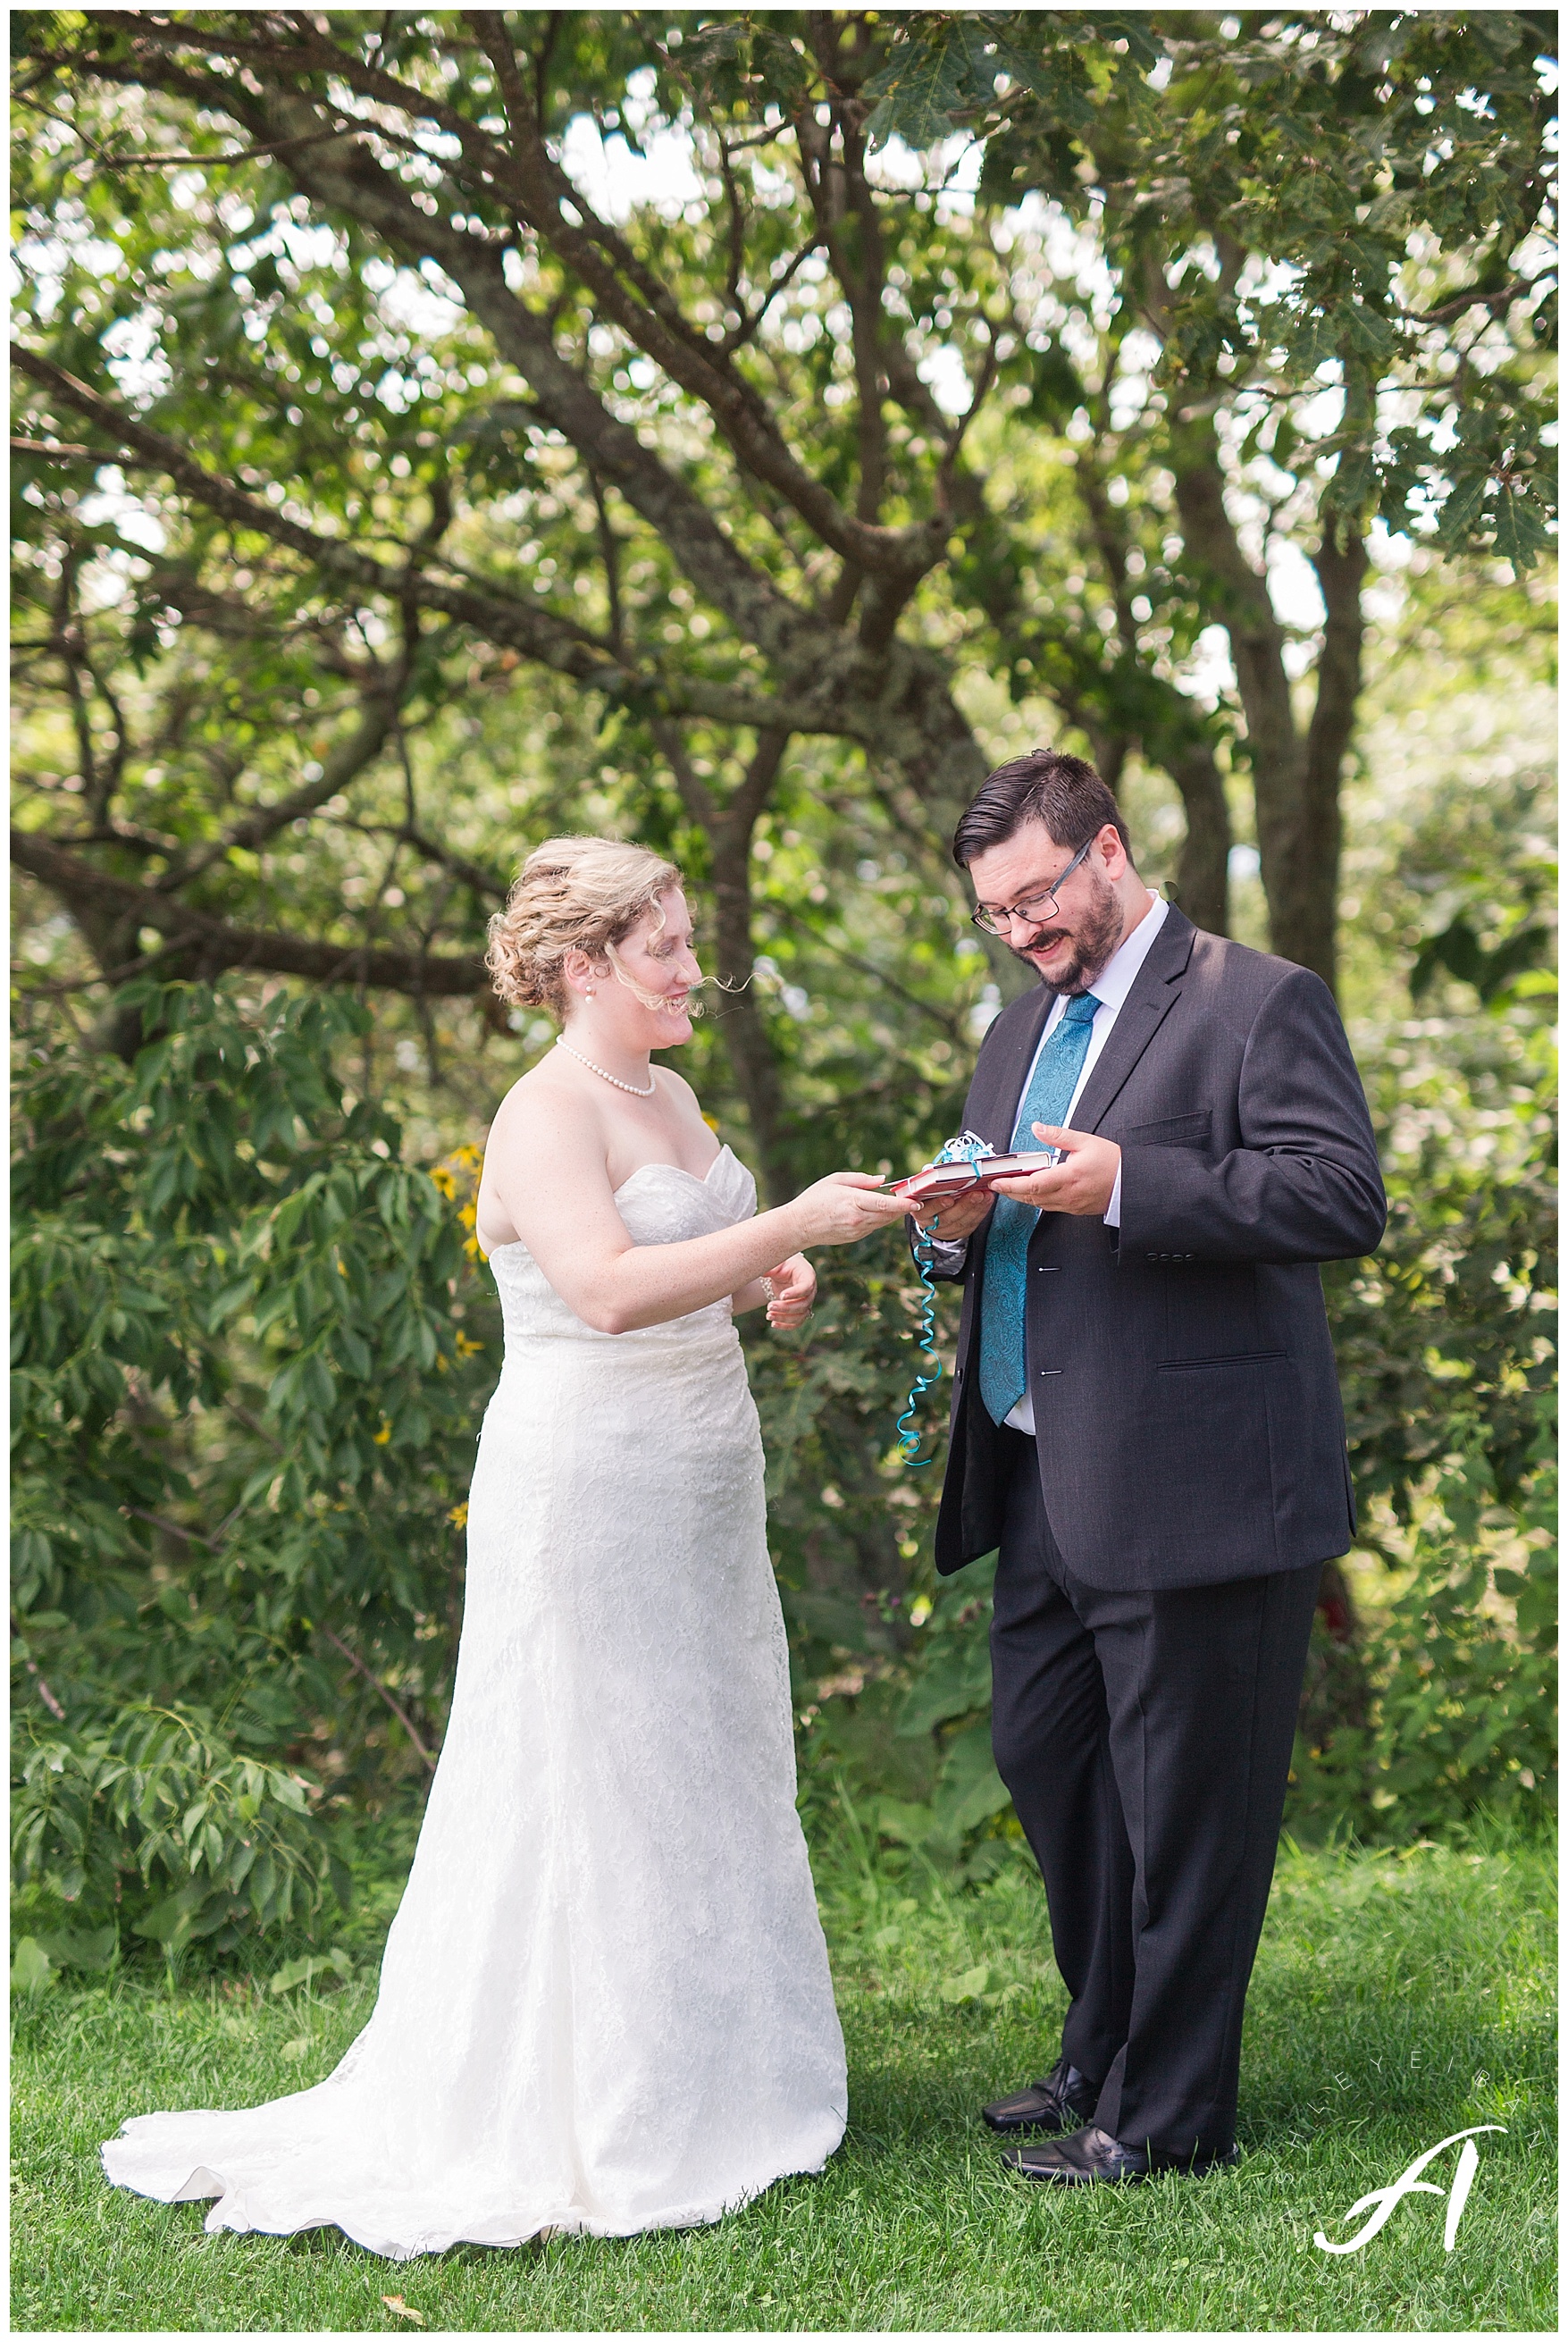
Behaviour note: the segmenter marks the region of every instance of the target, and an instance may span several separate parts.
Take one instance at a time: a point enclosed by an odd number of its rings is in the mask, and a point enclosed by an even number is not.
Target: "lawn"
[[[818,1867],[851,2063],[852,2120],[846,2142],[823,2178],[787,2181],[718,2227],[615,2241],[562,2238],[509,2252],[471,2247],[396,2267],[372,2258],[330,2230],[286,2239],[203,2234],[204,2206],[160,2207],[106,2187],[95,2152],[125,2114],[157,2107],[240,2105],[321,2078],[365,2018],[374,1992],[374,1961],[341,1989],[271,1995],[243,1979],[58,1981],[36,2003],[15,2003],[12,2320],[18,2330],[419,2331],[383,2304],[393,2294],[433,2330],[1555,2330],[1553,1867],[1546,1849],[1513,1843],[1472,1852],[1423,1845],[1400,1854],[1283,1851],[1249,2007],[1241,2109],[1242,2165],[1222,2175],[1060,2195],[1008,2177],[974,2109],[1050,2063],[1064,1998],[1049,1958],[1038,1881],[1022,1855],[982,1888],[958,1889],[864,1862],[843,1841]],[[1452,2253],[1442,2243],[1453,2148],[1427,2173],[1444,2194],[1409,2196],[1363,2251],[1331,2258],[1312,2239],[1354,2233],[1343,2214],[1447,2135],[1482,2122],[1507,2127],[1477,2141],[1481,2161]]]

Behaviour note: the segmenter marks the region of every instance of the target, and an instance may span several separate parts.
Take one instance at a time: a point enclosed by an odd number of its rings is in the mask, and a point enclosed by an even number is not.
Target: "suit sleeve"
[[[934,1282],[954,1282],[963,1280],[967,1264],[969,1241],[967,1237],[948,1242],[934,1235],[929,1236],[931,1257],[930,1275]],[[906,1230],[913,1257],[919,1232],[913,1220],[906,1220]]]
[[[1386,1222],[1386,1204],[1371,1121],[1358,1072],[1332,995],[1317,976],[1299,968],[1273,987],[1247,1036],[1239,1077],[1240,1146],[1215,1162],[1175,1147],[1124,1147],[1119,1260],[1136,1263],[1151,1256],[1215,1263],[1303,1263],[1356,1257],[1374,1250]]]

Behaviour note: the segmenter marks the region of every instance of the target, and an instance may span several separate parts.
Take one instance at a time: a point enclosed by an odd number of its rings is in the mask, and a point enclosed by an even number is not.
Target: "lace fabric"
[[[505,1366],[484,1420],[470,1497],[466,1606],[450,1722],[371,2020],[333,2075],[315,2087],[245,2112],[162,2113],[134,2117],[102,2152],[110,2180],[165,2202],[215,2195],[206,2227],[282,2233],[328,2223],[396,2261],[455,2243],[517,2244],[544,2227],[606,2236],[718,2219],[784,2174],[820,2169],[843,2136],[847,2105],[843,2044],[798,1816],[784,1632],[766,1546],[759,1429],[727,1301],[618,1337],[598,1334],[572,1315],[520,1244],[491,1255],[506,1326]],[[666,1165],[644,1166],[616,1194],[634,1243],[672,1242],[738,1223],[756,1209],[751,1177],[725,1148],[703,1181]]]

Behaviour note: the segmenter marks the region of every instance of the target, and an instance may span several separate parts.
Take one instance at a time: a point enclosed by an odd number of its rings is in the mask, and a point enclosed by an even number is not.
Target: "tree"
[[[411,809],[404,842],[443,867],[458,953],[260,928],[239,913],[237,874],[383,757],[405,754],[411,700],[425,714],[489,657],[534,661],[637,726],[667,764],[714,883],[734,1059],[764,1159],[779,1177],[777,1069],[751,994],[749,842],[793,742],[820,735],[861,756],[932,861],[986,760],[954,698],[943,631],[1005,663],[1016,693],[1052,698],[1115,773],[1131,748],[1171,772],[1189,811],[1182,886],[1200,917],[1224,924],[1224,732],[1181,686],[1183,660],[1208,623],[1230,636],[1275,946],[1332,976],[1338,786],[1354,718],[1367,521],[1438,515],[1444,539],[1529,557],[1543,536],[1542,390],[1529,342],[1546,329],[1540,15],[1238,18],[1149,16],[814,14],[664,19],[517,11],[403,19],[264,12],[38,12],[20,19],[32,216],[70,246],[55,315],[45,274],[20,362],[31,385],[20,481],[68,541],[51,550],[40,637],[75,721],[88,824],[49,839],[28,816],[18,857],[78,916],[102,966],[122,962],[145,926],[180,945],[176,966],[264,965],[430,993],[474,986],[474,917],[498,874],[456,866]],[[178,551],[140,583],[131,656],[155,664],[175,625],[315,663],[317,701],[341,718],[317,774],[259,806],[244,766],[219,779],[234,800],[200,837],[135,835],[135,754],[75,606],[85,545],[71,470],[109,459],[174,491]],[[587,118],[634,145],[672,123],[691,141],[695,182],[681,216],[602,217],[564,166],[568,125]],[[1095,575],[1066,588],[996,475],[1020,414],[1071,445],[1078,549]],[[1326,608],[1313,718],[1297,719],[1289,638],[1267,591],[1267,545],[1306,529]],[[878,176],[874,155],[894,130],[922,148],[957,125],[985,142],[974,215]],[[1101,283],[1048,265],[998,207],[1038,189],[1092,240]],[[445,302],[444,365],[427,365],[395,306],[410,270]],[[113,272],[91,284],[92,236],[116,245]],[[1237,495],[1262,490],[1260,557]]]
[[[16,463],[24,726],[14,862],[71,917],[98,982],[249,969],[405,996],[436,1059],[438,1004],[484,998],[479,945],[519,846],[583,820],[606,770],[610,819],[680,853],[714,906],[726,996],[716,1022],[760,1169],[775,1197],[832,1160],[908,1159],[952,1112],[980,986],[1022,980],[1006,952],[972,937],[946,846],[954,816],[991,761],[964,706],[979,673],[1083,735],[1114,781],[1139,762],[1169,774],[1187,814],[1178,886],[1201,922],[1225,926],[1229,766],[1249,766],[1275,946],[1332,976],[1339,797],[1356,706],[1370,517],[1528,559],[1541,529],[1545,105],[1534,66],[1539,15],[1211,17],[815,12],[658,18],[558,10],[410,15],[271,10],[31,12],[19,18],[23,262]],[[830,1462],[860,1592],[897,1582],[870,1415]],[[1329,603],[1308,722],[1292,668],[1313,656],[1273,610],[1268,548],[1302,538]],[[616,210],[590,193],[598,137],[685,171],[680,199]],[[951,151],[916,158],[956,127],[985,150],[974,201],[946,186]],[[158,1035],[138,990],[96,1028],[128,1060]],[[1237,688],[1202,693],[1196,665],[1213,626],[1231,640]],[[830,1036],[809,1024],[802,976],[835,1003]],[[526,767],[505,802],[473,766]]]
[[[1556,329],[1551,95],[1540,65],[1554,58],[1555,18],[1548,12],[1240,12],[1233,17],[1160,11],[1102,18],[1104,54],[1062,36],[1043,45],[1034,15],[924,15],[865,92],[882,96],[869,129],[924,144],[963,125],[987,141],[982,195],[1001,205],[1036,189],[1094,233],[1107,279],[1073,298],[1040,372],[1045,406],[1081,419],[1085,502],[1099,532],[1107,476],[1126,461],[1127,435],[1111,424],[1120,375],[1141,470],[1161,468],[1160,520],[1178,534],[1175,593],[1228,636],[1255,804],[1273,947],[1333,980],[1342,784],[1360,691],[1369,527],[1430,528],[1447,550],[1488,543],[1522,569],[1534,561],[1552,527],[1554,465],[1542,440],[1553,412],[1546,359]],[[1270,589],[1270,554],[1283,538],[1305,546],[1323,606],[1310,715],[1298,706],[1299,663]],[[1100,543],[1124,652],[1139,642],[1125,600],[1126,531],[1112,525]],[[1145,587],[1142,626],[1168,623]],[[1135,57],[1145,75],[1116,69],[1115,55]]]
[[[261,811],[235,786],[237,818],[203,821],[199,846],[106,810],[127,774],[125,727],[106,707],[110,755],[83,773],[92,821],[60,839],[24,836],[17,858],[83,915],[105,962],[145,925],[182,939],[200,966],[242,962],[437,989],[476,981],[449,953],[353,961],[335,938],[268,942],[233,912],[235,862],[311,815],[388,745],[408,695],[429,694],[453,637],[538,663],[624,712],[664,749],[706,855],[720,910],[722,972],[737,987],[728,1025],[760,1154],[777,1181],[776,1105],[750,994],[749,842],[790,738],[815,733],[853,743],[903,790],[931,859],[986,762],[953,699],[947,664],[909,619],[916,590],[944,555],[966,415],[931,424],[929,395],[904,364],[925,438],[890,424],[879,399],[839,402],[842,343],[821,326],[846,289],[822,260],[838,201],[831,158],[817,152],[783,215],[764,199],[763,151],[726,103],[701,125],[716,198],[693,232],[650,215],[634,240],[587,211],[552,141],[585,99],[608,117],[650,53],[647,26],[578,16],[437,18],[427,26],[239,14],[187,22],[133,16],[35,19],[23,78],[29,105],[84,109],[94,147],[219,155],[245,138],[259,233],[235,245],[233,199],[197,196],[204,287],[159,268],[169,210],[144,176],[66,166],[48,202],[81,186],[87,215],[124,224],[130,274],[108,298],[117,322],[149,325],[168,387],[151,400],[104,393],[105,315],[68,300],[52,355],[18,354],[37,397],[27,430],[37,451],[60,439],[50,418],[90,422],[92,452],[165,477],[193,518],[177,579],[159,564],[139,601],[143,643],[174,624],[270,637],[327,668],[317,695],[357,719],[329,764]],[[375,315],[390,256],[451,296],[455,365],[430,370]],[[43,656],[65,666],[75,705],[104,699],[76,657],[71,560],[62,555]],[[510,501],[527,582],[523,588],[494,521]],[[652,52],[671,112],[688,104],[675,64]],[[738,756],[741,777],[721,796],[699,767]],[[369,472],[406,472],[408,491],[370,498]],[[392,557],[353,540],[374,515]],[[849,288],[864,316],[879,288],[864,272]],[[155,866],[151,910],[125,862]],[[226,592],[202,573],[215,557],[232,563]],[[28,459],[53,485],[62,464],[45,451]],[[813,75],[802,72],[791,103],[804,119]],[[791,435],[817,441],[812,470]],[[789,316],[813,346],[790,351]],[[722,272],[729,325],[713,309]],[[400,648],[371,664],[374,636]]]

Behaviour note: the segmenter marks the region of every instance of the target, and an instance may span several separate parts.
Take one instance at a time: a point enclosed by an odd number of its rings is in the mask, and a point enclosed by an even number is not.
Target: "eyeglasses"
[[[1083,845],[1048,888],[1008,907],[978,906],[971,915],[972,923],[985,932],[1000,936],[1008,935],[1013,919],[1038,928],[1058,915],[1057,893],[1069,876],[1086,858],[1095,840],[1093,836]]]

